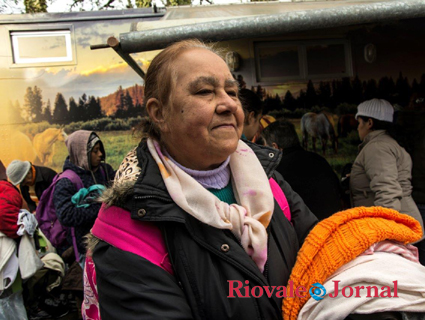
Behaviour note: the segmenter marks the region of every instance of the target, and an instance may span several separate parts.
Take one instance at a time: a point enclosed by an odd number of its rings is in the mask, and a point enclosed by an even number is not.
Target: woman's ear
[[[159,100],[155,98],[151,98],[147,101],[146,106],[146,110],[151,120],[158,126],[161,131],[165,131],[166,129],[167,128],[163,110],[163,107]]]
[[[251,111],[247,116],[247,124],[252,124],[256,119],[254,111]]]
[[[369,118],[368,119],[367,124],[367,128],[371,130],[372,130],[373,126],[373,119]]]

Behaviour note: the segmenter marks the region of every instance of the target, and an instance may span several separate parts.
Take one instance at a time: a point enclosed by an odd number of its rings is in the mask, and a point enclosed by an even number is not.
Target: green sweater
[[[206,189],[208,190],[216,196],[222,201],[228,203],[229,205],[232,204],[237,203],[233,192],[232,183],[229,181],[228,185],[225,187],[221,189],[216,189],[210,188],[212,189]]]

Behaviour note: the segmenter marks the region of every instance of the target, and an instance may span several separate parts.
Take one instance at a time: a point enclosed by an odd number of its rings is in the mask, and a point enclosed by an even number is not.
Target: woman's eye
[[[237,95],[237,91],[235,91],[231,90],[233,91],[228,91],[227,93],[228,95],[233,97],[237,97],[238,93]]]
[[[195,94],[200,95],[207,95],[213,93],[213,90],[209,89],[203,89],[199,91]]]

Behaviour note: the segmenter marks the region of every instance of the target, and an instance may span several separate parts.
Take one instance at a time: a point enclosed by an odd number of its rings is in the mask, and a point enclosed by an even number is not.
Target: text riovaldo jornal
[[[293,281],[288,281],[288,286],[249,286],[249,280],[244,280],[245,286],[242,281],[236,280],[228,280],[229,286],[229,294],[226,298],[251,298],[249,297],[259,298],[265,295],[270,299],[273,295],[279,298],[290,298],[297,297],[301,298],[305,297],[309,294],[317,300],[317,297],[323,297],[326,293],[325,287],[317,283],[311,286],[318,285],[323,289],[318,290],[313,288],[309,291],[303,286],[294,287]],[[333,280],[334,286],[334,292],[329,294],[329,298],[335,298],[340,294],[346,298],[354,297],[355,298],[361,298],[365,293],[367,298],[398,298],[398,281],[393,281],[393,286],[378,286],[374,285],[362,286],[348,286],[340,287],[340,280]]]

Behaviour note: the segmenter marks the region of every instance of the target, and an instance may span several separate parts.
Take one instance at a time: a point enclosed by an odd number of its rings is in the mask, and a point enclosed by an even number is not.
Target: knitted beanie
[[[387,101],[382,99],[373,99],[364,102],[358,105],[357,109],[358,111],[355,117],[357,121],[358,116],[363,116],[368,117],[387,122],[393,122],[393,118],[394,110],[393,106]]]
[[[25,178],[29,171],[31,167],[31,163],[28,161],[13,160],[9,165],[7,168],[6,173],[11,183],[16,186],[20,184]]]
[[[261,130],[264,130],[267,126],[276,121],[276,118],[272,117],[274,116],[267,115],[263,115],[261,119],[260,120],[260,126]]]
[[[305,240],[303,245],[298,253],[296,263],[292,271],[289,281],[293,281],[294,288],[304,286],[308,293],[312,284],[319,283],[321,284],[339,268],[361,254],[373,244],[385,240],[395,240],[405,244],[419,240],[422,236],[422,230],[419,222],[410,216],[402,214],[395,210],[381,207],[359,207],[339,212],[320,222],[313,228]],[[300,298],[296,296],[282,300],[283,319],[290,320],[296,319],[300,310],[310,297],[307,295]]]

